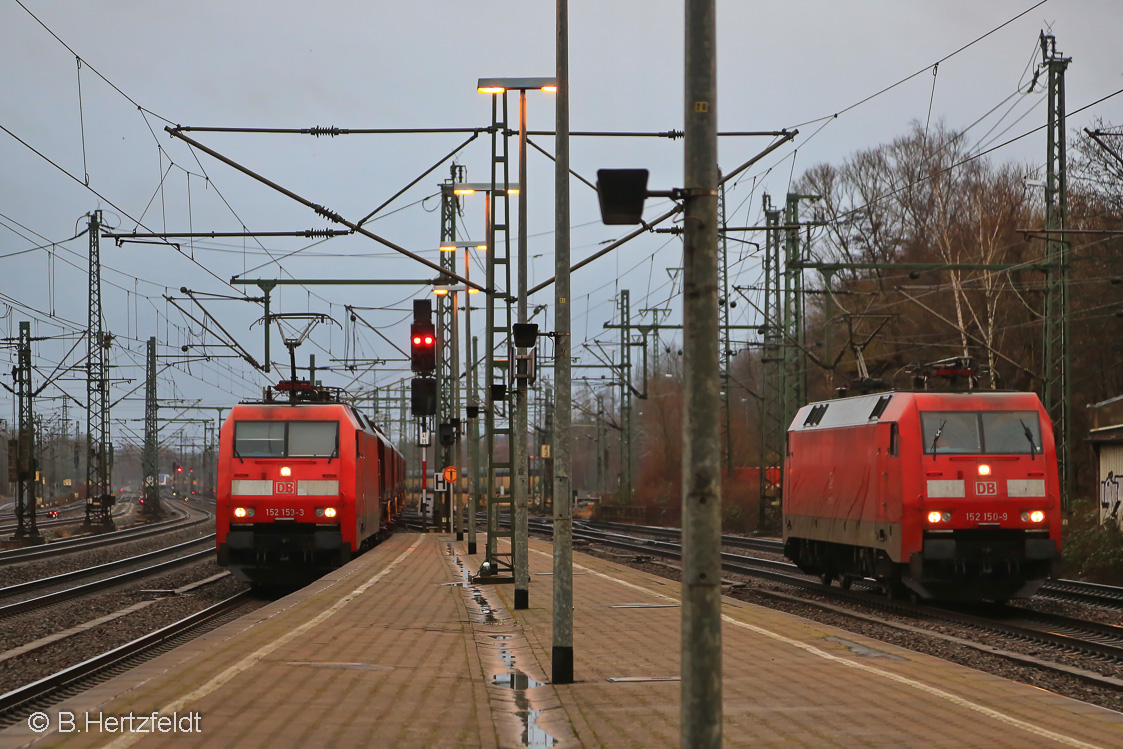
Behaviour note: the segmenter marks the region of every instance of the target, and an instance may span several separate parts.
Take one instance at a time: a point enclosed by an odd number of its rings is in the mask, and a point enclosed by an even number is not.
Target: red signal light
[[[416,345],[420,345],[422,342],[422,340],[420,336],[415,336],[413,339],[413,343]]]
[[[434,341],[433,337],[431,336],[426,336],[424,339],[424,343],[427,345],[433,345]]]
[[[182,467],[178,466],[176,468],[176,472],[178,473],[182,473],[183,471]]]

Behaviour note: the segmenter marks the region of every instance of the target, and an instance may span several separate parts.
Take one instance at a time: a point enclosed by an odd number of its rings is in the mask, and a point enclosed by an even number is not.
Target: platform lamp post
[[[469,386],[469,401],[466,409],[470,433],[470,481],[475,487],[469,498],[469,531],[468,554],[476,554],[476,512],[481,497],[486,497],[487,532],[485,565],[491,573],[495,570],[495,545],[498,534],[497,509],[493,512],[494,495],[492,450],[495,428],[495,408],[486,408],[484,413],[485,431],[483,438],[488,446],[487,463],[488,481],[481,478],[479,419],[480,414],[478,362],[473,348],[469,348],[468,358],[471,362],[469,372],[473,379]],[[454,183],[451,187],[454,194],[461,197],[482,194],[485,200],[485,243],[478,245],[487,248],[485,278],[490,279],[488,288],[501,288],[496,285],[494,198],[496,192],[516,195],[520,192],[518,185],[504,187],[486,183]],[[485,328],[485,341],[489,342],[485,351],[485,368],[489,388],[484,403],[491,403],[490,389],[494,359],[494,348],[490,345],[495,319],[496,294],[489,294],[486,301]],[[468,337],[472,336],[470,318],[467,322]],[[477,458],[472,462],[472,451]]]
[[[471,301],[465,301],[465,328],[466,332],[465,351],[464,383],[468,432],[468,469],[459,472],[467,478],[467,503],[459,491],[459,477],[455,483],[453,506],[454,529],[458,540],[462,540],[466,525],[469,555],[476,553],[476,496],[478,476],[474,473],[479,464],[478,455],[478,403],[475,367],[471,354]],[[459,295],[466,287],[461,286],[436,286],[433,293],[439,296],[451,295],[452,315],[452,340],[448,343],[451,355],[453,418],[459,420],[461,412],[459,319],[458,314]],[[464,250],[464,274],[470,273],[470,249],[486,251],[486,245],[476,242],[443,242],[439,248],[441,253],[455,253],[459,248]],[[463,467],[465,463],[461,455],[459,433],[456,433],[453,464]],[[479,293],[477,289],[467,288],[469,294]],[[465,508],[468,515],[464,519]]]
[[[513,543],[515,578],[514,606],[516,610],[529,608],[528,519],[528,402],[529,367],[526,376],[519,376],[516,365],[512,362],[515,390],[515,425],[513,430],[512,483],[515,511],[515,525]],[[532,78],[480,78],[476,89],[481,93],[497,96],[513,90],[519,92],[519,174],[518,183],[522,189],[518,199],[518,301],[517,305],[518,323],[525,326],[528,322],[527,224],[526,123],[527,90],[538,90],[549,93],[557,93],[557,80],[553,77]],[[525,349],[522,341],[514,341],[514,348]]]

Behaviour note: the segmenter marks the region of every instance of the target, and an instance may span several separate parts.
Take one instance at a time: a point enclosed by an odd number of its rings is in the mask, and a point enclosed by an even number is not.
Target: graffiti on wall
[[[1121,498],[1120,489],[1123,482],[1123,476],[1116,476],[1110,471],[1106,478],[1100,485],[1100,525],[1110,522],[1114,522],[1123,530],[1123,510],[1121,510]]]

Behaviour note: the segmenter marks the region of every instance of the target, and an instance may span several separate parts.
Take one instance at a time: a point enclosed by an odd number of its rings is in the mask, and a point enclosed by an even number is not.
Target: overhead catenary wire
[[[792,126],[792,128],[799,128],[822,121],[836,118],[900,86],[966,50],[1050,1],[1048,0],[1040,0],[1035,4],[936,61],[856,102],[845,107],[832,114],[815,118]]]

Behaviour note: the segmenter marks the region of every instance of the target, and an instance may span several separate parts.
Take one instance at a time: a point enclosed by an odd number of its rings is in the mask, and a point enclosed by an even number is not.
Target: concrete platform
[[[575,558],[575,684],[550,686],[551,562],[548,543],[532,541],[530,610],[511,611],[511,586],[476,586],[466,580],[481,560],[464,555],[464,545],[445,536],[400,533],[341,570],[296,593],[46,711],[50,728],[38,735],[25,723],[0,732],[0,747],[30,746],[319,747],[673,747],[679,745],[679,631],[678,584],[579,553]],[[1115,747],[1123,745],[1123,715],[775,611],[726,598],[724,636],[725,744],[731,746]],[[169,721],[141,721],[155,712]],[[180,732],[159,733],[161,725]]]

